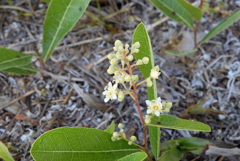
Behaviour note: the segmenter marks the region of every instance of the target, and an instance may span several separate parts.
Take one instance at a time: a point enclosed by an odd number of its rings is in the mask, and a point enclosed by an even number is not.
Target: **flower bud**
[[[123,46],[118,46],[118,50],[121,51],[123,50]]]
[[[123,129],[124,127],[125,126],[121,123],[119,123],[118,126],[119,129]]]
[[[118,132],[114,132],[113,135],[114,138],[118,138],[119,137],[119,133]]]
[[[115,58],[115,54],[109,54],[108,57],[109,60],[113,60],[111,59]]]
[[[124,93],[121,91],[119,91],[118,94],[118,101],[122,101],[124,98]]]
[[[136,136],[131,136],[130,139],[133,143],[134,142],[137,140]]]
[[[167,102],[166,104],[166,108],[171,108],[172,106],[172,102]]]
[[[113,74],[115,72],[114,68],[109,68],[107,71],[108,74]]]
[[[142,60],[143,64],[148,64],[149,60],[149,58],[148,57],[144,57]]]
[[[143,63],[141,59],[140,59],[138,60],[137,60],[136,64],[138,65],[142,65]]]
[[[124,78],[125,81],[127,82],[131,81],[131,76],[127,74],[126,74]]]
[[[159,71],[160,69],[158,65],[154,67],[153,70]]]
[[[146,83],[147,87],[152,87],[153,84],[151,80],[148,80]]]
[[[121,128],[120,133],[123,133],[124,131],[124,129],[122,129]]]
[[[117,47],[113,47],[113,50],[116,51],[117,51],[118,48]]]
[[[134,48],[139,48],[140,47],[140,43],[139,42],[135,42],[132,46]]]
[[[162,105],[165,109],[166,105],[166,102],[162,102]]]
[[[129,140],[128,145],[132,145],[132,143],[134,142],[130,141]]]
[[[116,40],[114,44],[115,46],[119,46],[123,45],[121,41],[120,40]]]
[[[145,121],[146,125],[147,124],[151,123],[151,119],[150,118],[146,118]]]
[[[114,137],[111,137],[111,138],[112,141],[116,141],[118,139]]]
[[[129,52],[129,48],[128,50],[129,47],[129,44],[125,44],[125,52],[128,53]]]
[[[120,72],[119,71],[115,71],[114,74],[116,76],[120,75]]]
[[[139,49],[135,49],[134,48],[133,53],[138,53],[139,51]]]
[[[167,102],[164,107],[166,109],[162,110],[165,112],[169,112],[171,107],[172,107],[172,103],[171,102]]]
[[[137,75],[132,75],[132,80],[136,82],[137,81],[139,80],[139,76]]]
[[[124,83],[124,77],[123,76],[117,81],[122,84]]]
[[[117,59],[115,58],[114,58],[110,60],[110,64],[113,65],[117,65],[118,63]]]
[[[150,77],[153,79],[158,79],[158,77],[160,74],[161,73],[155,70],[152,70],[150,74]]]
[[[122,53],[118,51],[116,54],[116,58],[119,60],[122,56],[123,54]]]
[[[128,61],[132,61],[133,59],[133,55],[128,55],[127,57]]]

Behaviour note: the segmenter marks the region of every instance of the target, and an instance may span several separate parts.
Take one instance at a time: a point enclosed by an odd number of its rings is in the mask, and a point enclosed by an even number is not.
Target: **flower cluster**
[[[110,65],[107,71],[110,74],[114,74],[113,78],[115,79],[112,81],[116,83],[113,86],[111,82],[107,83],[109,84],[105,87],[105,92],[104,90],[103,95],[105,95],[105,97],[104,101],[107,102],[110,100],[118,99],[118,101],[122,101],[123,100],[126,93],[130,93],[129,89],[131,89],[131,86],[139,80],[139,79],[138,75],[134,75],[132,72],[132,68],[137,65],[135,64],[131,65],[131,61],[134,59],[133,54],[139,52],[140,43],[138,42],[134,43],[131,48],[131,51],[129,51],[129,45],[127,44],[123,45],[123,44],[120,40],[116,40],[113,49],[116,53],[109,54],[108,57]],[[127,91],[123,91],[117,88],[118,84],[122,84],[126,90]],[[143,64],[147,64],[150,58],[145,57],[141,61],[145,63]],[[130,86],[127,88],[125,84],[125,83],[129,83]]]
[[[118,126],[118,128],[121,130],[118,132],[114,132],[111,138],[112,141],[116,141],[122,139],[128,140],[128,144],[130,145],[137,140],[136,136],[131,136],[129,141],[126,137],[126,133],[125,135],[124,131],[123,127],[124,129],[124,125],[120,123]]]
[[[105,87],[105,92],[104,90],[103,94],[105,97],[104,102],[108,102],[110,100],[118,99],[118,101],[122,101],[123,100],[125,95],[128,94],[132,95],[131,94],[130,88],[131,90],[133,84],[137,82],[139,80],[139,76],[133,74],[133,70],[132,70],[135,66],[139,66],[150,63],[149,62],[149,58],[147,57],[143,57],[142,59],[138,59],[137,61],[132,63],[133,59],[134,59],[133,54],[135,54],[139,52],[140,43],[139,42],[135,42],[132,46],[130,52],[129,49],[129,45],[127,44],[123,45],[123,44],[120,40],[116,40],[114,44],[113,51],[114,49],[115,53],[109,54],[108,57],[110,65],[107,71],[110,74],[114,74],[113,78],[114,78],[113,82],[115,83],[113,86],[111,82],[107,83],[109,84]],[[157,79],[160,74],[159,70],[160,70],[159,66],[155,66],[152,70],[151,68],[150,76],[146,79],[138,84],[139,85],[145,82],[148,87],[151,87],[153,84],[152,80]],[[118,89],[118,84],[122,84],[125,89],[125,91]],[[126,83],[130,84],[127,88]]]
[[[148,107],[147,106],[148,110],[147,108],[147,114],[152,114],[152,116],[156,115],[156,116],[160,116],[160,113],[165,112],[169,112],[171,107],[172,107],[172,103],[170,102],[161,102],[161,98],[159,97],[155,100],[151,100],[153,101],[147,100],[145,101]],[[145,123],[147,123],[147,124],[151,122],[151,116],[147,115],[146,116]]]

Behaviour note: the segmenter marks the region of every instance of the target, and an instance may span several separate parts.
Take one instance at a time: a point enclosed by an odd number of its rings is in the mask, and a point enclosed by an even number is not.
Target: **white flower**
[[[111,100],[116,99],[117,99],[117,88],[118,84],[111,85],[113,84],[110,82],[109,82],[107,86],[105,87],[105,91],[101,94],[105,95],[106,99],[105,97],[104,102],[108,102],[111,98]]]
[[[151,113],[157,116],[159,116],[161,112],[163,112],[162,106],[161,99],[159,96],[156,100],[151,100],[153,101],[147,100],[145,101],[148,107],[147,114],[150,114]]]

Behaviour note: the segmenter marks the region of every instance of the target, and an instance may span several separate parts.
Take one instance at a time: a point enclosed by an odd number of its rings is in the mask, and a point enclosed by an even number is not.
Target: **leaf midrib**
[[[38,150],[34,151],[36,150],[31,151],[34,153],[38,152],[51,153],[60,153],[58,152],[63,153],[105,153],[114,152],[118,152],[133,151],[140,151],[140,149],[124,149],[120,150],[111,150],[97,151],[52,151]]]
[[[45,55],[44,60],[45,62],[46,60],[49,56],[51,54],[49,54],[54,42],[55,42],[56,38],[56,34],[57,36],[59,32],[64,19],[73,1],[74,0],[71,0],[69,3],[69,4],[66,9],[63,15],[61,21],[60,19],[60,23],[55,34],[51,43],[46,53],[46,57]]]
[[[190,24],[186,21],[185,20],[180,14],[176,13],[181,19],[182,20],[184,20],[182,21],[189,25],[189,26],[192,30],[191,24]],[[171,12],[171,8],[168,7],[169,6],[164,5],[165,4],[160,1],[160,3],[161,3],[165,6],[167,7],[165,8],[168,8]],[[186,13],[185,9],[184,10]],[[178,3],[178,2],[177,1],[177,3]],[[180,4],[179,3],[179,5],[180,5]]]
[[[25,59],[29,57],[31,57],[31,55],[27,55],[25,56],[21,56],[21,58],[16,58],[8,60],[1,62],[0,61],[0,65],[3,64],[14,61],[19,61],[23,59]]]

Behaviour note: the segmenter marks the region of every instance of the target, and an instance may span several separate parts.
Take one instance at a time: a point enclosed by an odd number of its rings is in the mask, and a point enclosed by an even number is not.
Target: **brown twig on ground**
[[[16,102],[34,93],[35,91],[36,90],[32,90],[19,97],[13,100],[7,104],[1,107],[0,108],[1,109],[3,109]]]

